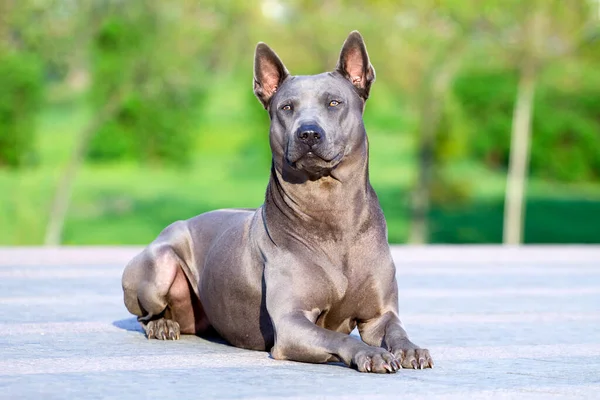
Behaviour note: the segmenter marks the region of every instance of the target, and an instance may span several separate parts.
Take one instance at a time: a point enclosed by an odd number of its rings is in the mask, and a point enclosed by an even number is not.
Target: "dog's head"
[[[334,71],[311,76],[291,76],[277,55],[265,43],[260,43],[256,46],[254,69],[254,93],[269,113],[271,121],[270,134],[270,142],[275,166],[280,173],[286,171],[288,175],[304,176],[309,179],[314,180],[327,175],[354,152],[362,148],[366,141],[366,135],[362,119],[365,102],[368,98],[371,85],[375,79],[375,72],[370,62],[364,42],[360,34],[355,30],[348,37],[343,45],[337,66]]]

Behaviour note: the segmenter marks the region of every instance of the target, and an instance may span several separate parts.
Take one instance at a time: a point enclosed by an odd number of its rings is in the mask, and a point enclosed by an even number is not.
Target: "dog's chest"
[[[362,289],[349,287],[344,296],[331,304],[319,316],[316,323],[324,328],[345,333],[350,333],[356,326],[358,322],[371,319],[379,315],[382,306],[380,296],[374,294],[373,289]]]
[[[343,331],[352,330],[355,326],[357,321],[365,320],[375,317],[383,307],[381,293],[382,286],[385,286],[385,281],[390,275],[388,266],[367,264],[364,259],[344,257],[344,261],[330,267],[329,278],[332,292],[330,297],[331,301],[326,310],[319,317],[321,325],[328,329]]]

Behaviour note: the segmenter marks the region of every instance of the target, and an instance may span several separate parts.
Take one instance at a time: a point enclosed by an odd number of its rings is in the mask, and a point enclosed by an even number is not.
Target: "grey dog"
[[[272,152],[272,167],[264,205],[257,209],[227,209],[210,212],[171,224],[125,268],[122,281],[125,305],[131,313],[137,315],[148,338],[178,340],[181,334],[202,334],[213,330],[234,346],[271,352],[273,358],[315,363],[340,361],[362,372],[394,372],[401,368],[429,368],[434,365],[428,350],[420,348],[410,341],[398,317],[398,290],[394,265],[387,240],[386,222],[368,175],[368,143],[362,115],[375,75],[362,37],[356,30],[346,38],[335,71],[312,76],[291,76],[274,51],[262,42],[256,46],[254,70],[254,93],[270,115],[270,145]],[[349,334],[357,326],[362,341]]]

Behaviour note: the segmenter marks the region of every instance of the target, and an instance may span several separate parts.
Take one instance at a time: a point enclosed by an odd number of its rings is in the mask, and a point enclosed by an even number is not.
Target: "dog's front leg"
[[[329,277],[319,272],[318,268],[299,262],[288,253],[278,257],[276,264],[267,263],[264,274],[266,294],[266,306],[274,328],[275,340],[271,353],[273,358],[305,362],[320,363],[335,361],[340,361],[363,372],[394,372],[401,367],[393,354],[383,348],[370,346],[359,340],[344,333],[328,330],[316,324],[318,317],[326,309],[332,296],[332,285]]]
[[[428,350],[421,348],[410,341],[406,332],[403,327],[395,310],[390,310],[371,320],[360,322],[358,326],[361,337],[366,343],[376,346],[381,346],[391,352],[400,361],[403,368],[411,368],[415,369],[432,368],[434,364],[432,359]]]
[[[400,364],[393,354],[383,348],[370,346],[348,335],[338,332],[331,331],[314,324],[320,312],[318,309],[309,312],[303,311],[282,310],[277,312],[274,317],[271,313],[275,330],[275,344],[271,352],[272,358],[317,363],[336,361],[341,361],[361,372],[374,372],[379,373],[394,372],[400,368]]]

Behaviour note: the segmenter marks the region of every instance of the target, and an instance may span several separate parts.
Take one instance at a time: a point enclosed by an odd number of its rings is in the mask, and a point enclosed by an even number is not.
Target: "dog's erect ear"
[[[371,84],[375,81],[375,71],[369,60],[368,54],[362,37],[358,31],[352,31],[344,43],[336,69],[341,74],[352,83],[362,98],[366,100],[369,96]]]
[[[275,52],[268,46],[264,43],[260,42],[257,46],[255,51],[254,70],[254,92],[256,96],[266,109],[268,107],[271,99],[277,89],[281,84],[289,75],[287,70]]]

